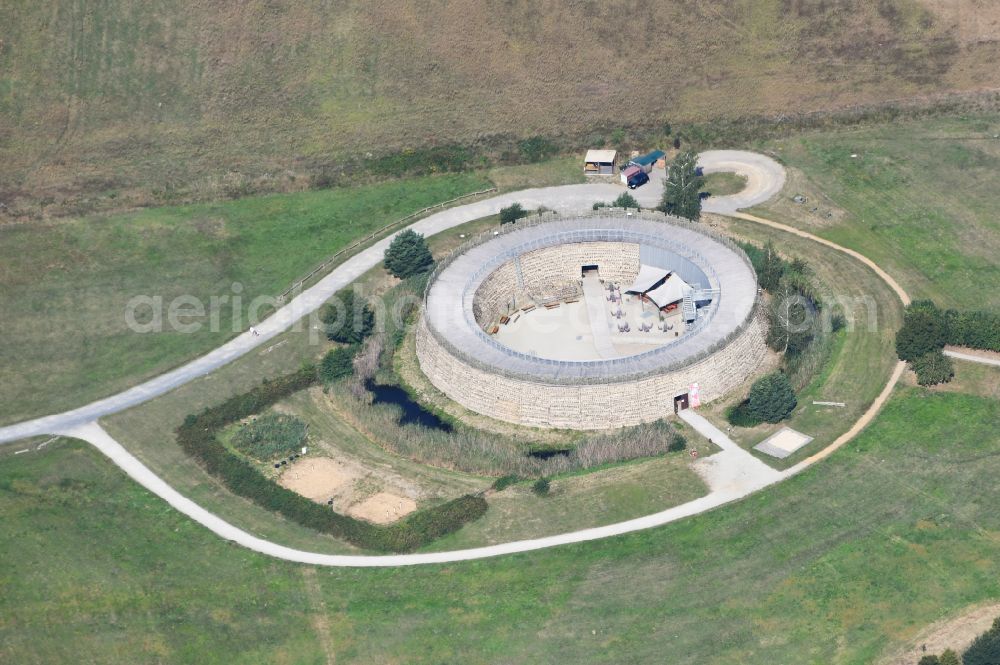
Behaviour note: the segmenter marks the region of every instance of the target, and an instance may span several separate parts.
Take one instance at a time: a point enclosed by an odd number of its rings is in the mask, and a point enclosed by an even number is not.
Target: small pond
[[[540,449],[529,452],[528,456],[536,459],[547,460],[556,457],[564,457],[569,455],[572,449]]]
[[[378,384],[369,379],[364,386],[373,394],[373,404],[390,404],[400,407],[402,412],[398,421],[400,425],[414,424],[431,429],[435,429],[445,432],[453,432],[452,426],[411,398],[407,392],[399,386],[384,384]]]

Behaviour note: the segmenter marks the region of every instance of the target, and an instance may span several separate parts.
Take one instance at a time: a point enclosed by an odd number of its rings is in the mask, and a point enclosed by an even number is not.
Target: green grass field
[[[0,350],[5,380],[0,383],[0,423],[9,423],[74,407],[125,388],[218,346],[251,324],[244,318],[253,298],[260,295],[275,296],[324,259],[359,238],[418,209],[490,186],[481,175],[451,175],[404,180],[369,186],[251,198],[211,204],[161,208],[103,218],[68,220],[48,225],[26,225],[0,228],[0,328],[4,342]],[[164,313],[164,333],[134,334],[125,321],[126,303],[135,295],[161,296],[165,307],[177,296],[194,295],[209,309],[211,296],[230,296],[221,301],[218,332],[211,332],[208,315],[184,321],[205,323],[197,333],[181,334],[170,330]],[[233,283],[240,283],[243,313],[233,331]]]
[[[836,333],[822,332],[822,321],[817,322],[818,358],[804,374],[808,380],[798,391],[798,405],[789,419],[776,425],[764,424],[749,429],[735,428],[730,436],[746,448],[751,448],[785,424],[814,438],[811,443],[784,460],[761,456],[766,462],[782,469],[823,448],[845,431],[860,417],[883,388],[895,365],[894,338],[902,319],[902,305],[895,293],[873,272],[849,256],[830,250],[815,242],[750,222],[739,220],[724,220],[723,224],[730,233],[760,245],[770,241],[789,259],[800,258],[808,263],[814,288],[829,313],[842,313],[855,324]],[[736,394],[705,408],[705,415],[725,430],[728,425],[723,414],[727,406],[744,398],[746,394]],[[845,402],[847,407],[837,408],[812,405],[812,401]]]
[[[316,569],[273,561],[229,545],[185,519],[136,486],[93,451],[78,443],[53,444],[46,453],[6,456],[0,466],[0,511],[9,537],[1,540],[0,655],[5,662],[326,663],[411,662],[620,662],[866,664],[932,622],[973,603],[1000,596],[1000,516],[996,511],[999,438],[990,423],[1000,420],[1000,402],[969,394],[900,388],[871,429],[832,458],[801,476],[730,507],[659,529],[605,541],[471,563],[378,571]]]
[[[814,132],[768,145],[788,165],[796,169],[780,198],[761,207],[758,214],[806,229],[863,253],[895,277],[913,298],[931,298],[943,306],[966,308],[1000,308],[1000,221],[995,213],[1000,195],[995,181],[1000,159],[1000,116],[995,115],[899,122],[850,131]],[[809,199],[803,206],[792,203],[790,198],[800,192]]]
[[[707,192],[714,196],[724,196],[734,194],[743,190],[746,186],[746,178],[734,173],[720,172],[708,174],[704,177],[704,184],[702,188],[702,192]]]

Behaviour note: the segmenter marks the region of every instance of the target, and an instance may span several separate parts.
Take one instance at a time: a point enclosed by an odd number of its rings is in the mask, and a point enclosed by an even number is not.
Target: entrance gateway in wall
[[[674,397],[674,410],[675,414],[681,411],[689,408],[689,393],[684,393]]]

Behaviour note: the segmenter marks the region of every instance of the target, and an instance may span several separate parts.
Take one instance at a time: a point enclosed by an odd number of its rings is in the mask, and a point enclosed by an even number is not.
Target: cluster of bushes
[[[315,384],[317,380],[317,367],[307,366],[294,373],[264,383],[248,392],[231,398],[196,415],[189,415],[176,432],[178,443],[211,474],[221,480],[229,490],[306,527],[335,536],[359,547],[378,551],[395,552],[411,551],[455,530],[485,514],[488,505],[482,497],[467,495],[434,507],[419,511],[392,525],[380,526],[339,514],[273,482],[262,474],[252,463],[229,452],[216,436],[220,429],[269,407],[281,399]]]
[[[946,649],[940,656],[931,654],[925,655],[918,661],[917,665],[964,665],[955,651],[951,649]]]
[[[687,444],[683,436],[665,420],[604,433],[584,434],[577,444],[565,454],[548,457],[533,456],[522,446],[501,435],[456,424],[450,431],[411,424],[400,424],[401,408],[391,404],[373,404],[363,399],[350,399],[346,394],[344,404],[367,430],[375,433],[382,446],[393,453],[421,463],[472,473],[501,477],[538,478],[684,450]]]
[[[769,347],[784,354],[785,370],[787,374],[795,375],[799,366],[809,366],[804,357],[821,331],[816,324],[821,306],[813,288],[811,270],[801,258],[790,261],[781,258],[772,242],[768,241],[763,247],[749,243],[739,243],[749,258],[757,276],[760,287],[771,295],[768,310],[769,327],[767,341]],[[836,327],[844,323],[841,317],[834,321]]]
[[[906,309],[902,326],[896,337],[896,350],[899,358],[908,362],[921,385],[932,385],[948,381],[955,375],[952,361],[941,352],[946,344],[992,351],[1000,351],[1000,315],[984,311],[941,310],[930,300],[913,301]]]
[[[1000,351],[1000,341],[990,337],[1000,336],[1000,319],[985,312],[961,313],[954,310],[940,311],[930,300],[919,300],[908,305],[904,313],[903,325],[897,333],[895,344],[898,358],[907,362],[916,375],[920,385],[933,385],[949,381],[954,377],[954,368],[950,359],[943,354],[943,346],[953,344],[989,349],[992,341]],[[981,332],[973,327],[980,324],[987,327]],[[988,329],[991,324],[994,330]]]
[[[598,210],[602,208],[608,207],[641,210],[641,209],[637,201],[631,193],[623,192],[613,201],[609,203],[601,201],[593,203],[593,210]]]
[[[450,144],[416,149],[407,149],[390,152],[367,160],[363,167],[374,174],[397,177],[430,174],[434,173],[463,171],[472,167],[476,161],[475,152],[468,146],[456,144]]]
[[[327,352],[321,360],[318,371],[320,380],[327,385],[339,379],[350,376],[353,372],[353,361],[357,353],[358,346],[354,345],[334,348]]]
[[[994,620],[990,629],[976,638],[960,657],[951,649],[945,650],[940,656],[931,654],[926,655],[921,658],[917,665],[997,665],[1000,661],[1000,616]]]
[[[558,146],[550,140],[540,136],[537,136],[525,139],[518,142],[518,152],[521,160],[528,163],[536,163],[554,156],[558,151]]]
[[[501,225],[505,224],[514,223],[520,219],[528,216],[529,212],[519,203],[515,202],[508,206],[501,209],[499,213],[499,217]]]
[[[751,427],[764,422],[775,423],[787,418],[796,405],[795,388],[807,385],[823,362],[829,350],[829,344],[820,343],[829,340],[829,334],[844,326],[844,317],[832,317],[830,331],[819,327],[821,304],[815,294],[810,267],[802,259],[787,260],[781,257],[772,242],[768,241],[764,246],[748,243],[739,243],[751,262],[760,285],[769,295],[767,310],[768,321],[767,346],[782,354],[781,371],[763,377],[753,384],[749,398],[727,410],[727,420],[734,426]]]
[[[967,312],[950,309],[944,312],[944,318],[947,343],[958,346],[1000,352],[1000,314],[986,311],[971,311]]]
[[[262,462],[294,453],[302,447],[307,435],[307,424],[299,419],[287,414],[266,414],[242,425],[232,438],[232,444],[239,450]]]
[[[745,427],[752,427],[764,422],[776,423],[788,417],[797,404],[797,399],[787,376],[781,372],[775,372],[758,379],[752,386],[748,399],[729,408],[726,415],[731,425]]]

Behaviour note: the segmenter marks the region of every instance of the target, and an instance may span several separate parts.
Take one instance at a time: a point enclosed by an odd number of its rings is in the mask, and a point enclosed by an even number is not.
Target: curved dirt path
[[[851,429],[822,451],[783,472],[771,469],[733,443],[709,423],[697,421],[724,448],[721,452],[698,461],[696,468],[709,486],[709,495],[651,515],[609,525],[541,538],[457,551],[393,555],[333,555],[298,550],[253,536],[204,509],[167,484],[113,438],[97,422],[98,418],[140,403],[205,374],[255,348],[320,306],[325,300],[379,262],[391,236],[340,265],[333,272],[258,326],[260,336],[242,335],[205,356],[132,389],[69,412],[41,418],[0,429],[0,443],[44,433],[70,436],[90,442],[137,482],[219,536],[266,555],[294,562],[337,567],[386,567],[455,562],[497,556],[601,539],[667,524],[733,502],[798,473],[830,454],[859,433],[874,417],[891,393],[905,366],[898,364],[881,394]],[[714,151],[701,155],[698,162],[708,171],[735,170],[748,175],[748,189],[733,197],[718,197],[704,210],[739,217],[808,238],[851,256],[873,269],[897,293],[904,304],[910,302],[907,294],[891,277],[863,255],[801,230],[727,208],[731,206],[762,203],[779,191],[784,181],[784,168],[763,155],[733,151]],[[616,185],[596,184],[526,190],[447,210],[417,222],[409,228],[429,235],[495,212],[513,201],[562,209],[589,208],[593,200],[608,200],[622,191]],[[653,194],[643,191],[641,203],[647,205]],[[744,162],[738,162],[740,154],[747,156]]]

